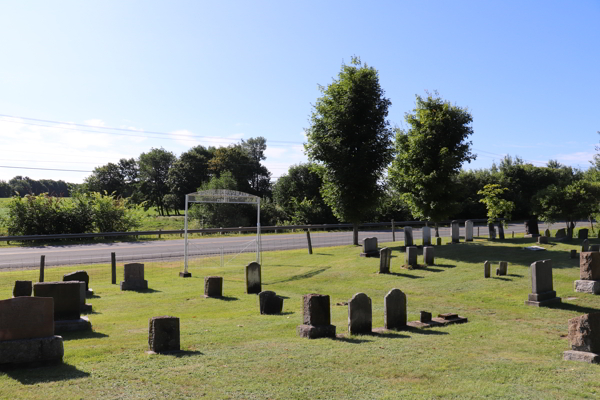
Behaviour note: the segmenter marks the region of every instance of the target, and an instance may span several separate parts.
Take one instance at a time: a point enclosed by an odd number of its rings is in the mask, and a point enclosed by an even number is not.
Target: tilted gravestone
[[[13,297],[30,296],[31,296],[32,292],[32,281],[26,281],[17,280],[15,283],[13,291]]]
[[[591,363],[599,363],[600,361],[600,334],[600,313],[593,313],[574,318],[568,320],[568,336],[569,344],[572,350],[566,351],[563,354],[564,360],[581,361]]]
[[[555,235],[555,238],[565,238],[566,236],[566,232],[565,228],[560,228],[562,229],[558,229]]]
[[[204,283],[204,297],[209,298],[213,297],[214,298],[221,298],[223,295],[223,277],[217,276],[206,276]]]
[[[159,353],[168,353],[180,351],[180,322],[179,318],[170,316],[161,316],[157,317],[153,317],[149,319],[149,328],[148,341],[150,352]]]
[[[371,300],[365,293],[357,293],[348,301],[348,330],[350,334],[368,334],[372,332],[372,309]]]
[[[336,326],[331,325],[330,310],[330,299],[328,295],[314,294],[308,294],[303,296],[303,324],[297,327],[297,332],[299,336],[309,338],[309,339],[327,337],[335,337]]]
[[[414,268],[418,266],[417,263],[417,256],[418,252],[417,247],[413,246],[406,248],[405,259],[405,264],[409,266]]]
[[[541,307],[553,305],[561,302],[561,298],[556,297],[556,293],[553,289],[552,270],[552,263],[549,259],[547,260],[537,261],[531,264],[530,268],[532,283],[532,293],[528,295],[528,299],[524,304]]]
[[[386,274],[390,272],[391,255],[392,251],[390,248],[385,247],[380,250],[380,266],[379,273],[384,274]]]
[[[473,241],[473,221],[471,220],[467,220],[465,223],[465,241]]]
[[[84,270],[80,270],[75,272],[63,275],[63,281],[81,281],[85,282],[85,286],[86,296],[88,297],[93,295],[93,291],[89,287],[89,277],[88,273]]]
[[[251,262],[245,267],[246,277],[246,285],[248,294],[256,294],[260,293],[262,289],[261,280],[261,265],[257,262]]]
[[[427,265],[434,265],[434,259],[435,261],[434,252],[434,247],[430,246],[426,246],[424,247],[423,248],[423,253],[424,263]]]
[[[363,241],[363,252],[359,254],[361,255],[359,256],[366,257],[375,257],[379,255],[378,245],[377,242],[377,238],[375,237],[370,237],[368,238],[364,238]]]
[[[124,280],[120,284],[120,288],[122,291],[129,290],[135,291],[148,289],[148,282],[144,278],[144,264],[140,263],[130,263],[128,264],[124,264]]]
[[[502,222],[498,222],[498,236],[500,240],[504,240],[505,238],[503,223]]]
[[[404,245],[407,246],[414,246],[413,233],[412,227],[407,226],[405,227],[404,228]]]
[[[279,314],[282,312],[283,304],[284,299],[281,296],[277,296],[275,292],[271,291],[263,291],[258,294],[259,300],[259,304],[260,314],[269,315]]]
[[[460,239],[459,232],[459,222],[457,221],[452,221],[451,226],[451,237],[452,243],[459,243]]]
[[[581,252],[585,252],[589,251],[589,241],[588,239],[584,239],[582,243],[582,247]]]
[[[384,325],[385,329],[396,330],[405,328],[407,323],[407,311],[406,296],[400,289],[392,289],[386,294],[384,301]]]
[[[600,252],[580,252],[580,280],[575,280],[574,285],[575,291],[579,292],[596,294],[600,294]]]
[[[484,264],[484,278],[489,278],[490,276],[491,263],[489,261],[485,261]]]
[[[431,228],[427,226],[426,226],[422,228],[422,238],[423,246],[426,246],[431,245]]]
[[[496,270],[496,275],[499,276],[505,276],[507,273],[507,267],[508,263],[505,261],[500,261],[499,264],[498,268]]]
[[[579,238],[583,240],[588,239],[589,230],[585,228],[581,229],[580,229],[578,234]]]

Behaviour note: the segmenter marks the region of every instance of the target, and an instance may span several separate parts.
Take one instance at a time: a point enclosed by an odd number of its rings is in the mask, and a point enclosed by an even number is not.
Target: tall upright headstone
[[[135,291],[140,290],[148,290],[148,282],[144,278],[144,264],[140,263],[129,263],[124,265],[124,280],[120,284],[120,288],[122,291],[129,290]]]
[[[553,289],[552,270],[552,263],[549,259],[547,260],[537,261],[531,264],[530,268],[532,283],[532,293],[528,295],[528,299],[524,304],[541,307],[553,305],[561,302],[561,298],[556,297],[556,293]]]
[[[357,293],[352,297],[348,303],[348,330],[350,334],[368,334],[372,332],[372,309],[371,300],[365,293]]]
[[[424,263],[427,265],[434,265],[434,259],[435,261],[434,252],[435,251],[433,246],[426,246],[424,247],[423,248],[423,253]]]
[[[204,298],[221,298],[223,295],[223,277],[217,276],[206,276],[204,283]]]
[[[259,300],[259,306],[260,314],[269,315],[280,314],[282,311],[283,303],[284,299],[280,296],[276,295],[276,293],[272,291],[263,291],[258,294]]]
[[[489,223],[488,225],[489,237],[491,239],[495,239],[496,237],[496,233],[495,228],[493,223]]]
[[[424,226],[422,229],[422,236],[423,246],[427,246],[431,245],[431,228],[427,226]]]
[[[257,294],[262,291],[261,278],[261,265],[257,262],[251,262],[245,267],[246,277],[246,285],[248,294]]]
[[[550,236],[551,238],[551,233],[549,229],[546,229],[544,232],[544,236],[549,238]]]
[[[490,274],[491,264],[489,261],[485,261],[484,264],[484,278],[490,278]]]
[[[451,237],[452,243],[459,243],[460,234],[459,227],[459,222],[457,221],[452,221],[451,228]]]
[[[82,298],[85,286],[81,281],[68,281],[66,282],[45,282],[35,283],[33,287],[33,292],[35,297],[51,297],[54,301],[54,305],[55,333],[74,331],[88,331],[92,329],[91,323],[87,317],[81,317],[80,313],[81,311]]]
[[[330,310],[330,299],[328,295],[314,294],[308,294],[303,296],[303,324],[297,327],[297,332],[299,336],[309,338],[309,339],[327,337],[335,337],[336,327],[331,325]]]
[[[412,268],[417,267],[417,248],[416,246],[406,247],[405,260],[405,262],[407,266],[414,267]]]
[[[154,353],[170,353],[180,351],[180,322],[179,318],[170,316],[161,316],[157,317],[153,317],[149,319],[149,329],[148,342],[150,351]]]
[[[500,221],[498,223],[498,236],[500,240],[504,240],[505,238],[503,223],[504,222]]]
[[[81,281],[85,282],[85,291],[86,297],[89,297],[93,295],[93,291],[89,287],[89,277],[88,273],[84,270],[80,270],[75,272],[63,275],[63,281]]]
[[[582,247],[581,252],[585,252],[589,251],[589,241],[588,239],[584,239],[582,243]]]
[[[496,271],[496,275],[499,276],[505,276],[507,273],[507,269],[508,263],[505,261],[501,261],[500,260],[499,265]]]
[[[406,247],[415,245],[414,244],[413,235],[413,232],[412,227],[408,226],[407,226],[405,227],[404,228],[404,244]]]
[[[401,290],[394,288],[387,293],[384,300],[384,325],[385,329],[396,330],[406,327],[407,321],[407,312],[406,295]]]
[[[592,313],[573,318],[568,320],[568,339],[571,350],[563,352],[564,360],[581,361],[591,363],[600,363],[600,313]]]
[[[380,250],[380,266],[379,273],[384,274],[389,273],[390,271],[390,266],[392,249],[385,247]]]
[[[579,238],[583,240],[588,239],[589,230],[586,228],[582,228],[584,229],[580,229],[578,234]]]
[[[377,237],[369,237],[363,239],[363,252],[359,254],[362,257],[377,257],[379,254],[377,239]]]
[[[579,292],[596,294],[600,294],[600,252],[588,252],[580,252],[580,279],[574,282],[575,291]]]
[[[465,241],[473,241],[473,221],[471,220],[467,220],[465,223]]]

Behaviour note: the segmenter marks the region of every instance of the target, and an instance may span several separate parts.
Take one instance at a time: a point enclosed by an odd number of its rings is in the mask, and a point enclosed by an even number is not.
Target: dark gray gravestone
[[[555,236],[557,238],[565,238],[566,236],[566,232],[565,228],[560,228],[562,229],[558,229]]]
[[[442,239],[441,237],[437,237],[436,240],[436,245],[438,246],[442,245]]]
[[[414,242],[413,237],[413,232],[412,227],[408,226],[404,227],[404,245],[407,246],[413,246]]]
[[[350,334],[368,334],[372,332],[372,309],[371,300],[365,293],[357,293],[348,301],[348,330]]]
[[[484,264],[484,278],[489,278],[490,276],[491,263],[489,261],[485,261]]]
[[[385,274],[390,272],[390,268],[391,256],[392,250],[386,247],[387,248],[382,248],[380,251],[380,266],[379,273]]]
[[[552,263],[549,259],[547,260],[537,261],[531,264],[530,268],[531,272],[532,286],[532,293],[528,295],[528,300],[524,302],[527,305],[531,305],[540,307],[553,305],[561,302],[560,298],[556,297],[556,293],[553,289],[552,270]]]
[[[551,234],[549,229],[546,229],[544,232],[544,236],[549,237],[551,237]]]
[[[588,239],[584,239],[582,243],[582,248],[581,252],[585,252],[589,251],[589,241]]]
[[[505,276],[507,273],[507,264],[509,264],[505,261],[500,261],[499,264],[499,266],[496,271],[496,275],[499,276]]]
[[[297,330],[298,334],[302,337],[310,338],[335,337],[336,326],[331,325],[330,318],[330,299],[328,295],[313,294],[303,295],[303,325],[298,325]]]
[[[498,236],[500,240],[504,240],[505,238],[504,230],[502,222],[498,222]]]
[[[211,297],[218,298],[222,297],[223,283],[223,278],[218,276],[209,276],[205,278],[204,289],[204,297]]]
[[[496,233],[495,228],[493,223],[489,223],[488,226],[489,235],[490,239],[495,239],[496,235]]]
[[[279,314],[282,312],[283,304],[283,297],[277,296],[275,292],[271,291],[263,291],[258,294],[259,300],[259,304],[260,314],[270,315]]]
[[[532,219],[525,221],[526,234],[531,234],[529,235],[535,236],[539,235],[539,227],[538,223],[537,218],[532,218]]]
[[[423,246],[423,251],[424,263],[427,265],[434,265],[435,258],[434,255],[434,247],[430,246],[425,246],[424,248]]]
[[[589,246],[589,251],[594,252],[599,252],[600,250],[600,244],[593,244]]]
[[[459,222],[457,221],[452,221],[451,228],[452,243],[459,243],[460,240],[458,239],[460,238],[459,233]]]
[[[427,226],[424,226],[422,229],[422,242],[423,246],[426,246],[431,245],[431,228]]]
[[[144,264],[140,263],[130,263],[128,264],[124,264],[124,281],[121,282],[120,285],[121,290],[131,290],[135,291],[140,290],[148,290],[148,282],[144,278]]]
[[[72,281],[70,282],[43,282],[34,284],[33,288],[34,296],[37,297],[51,297],[54,301],[54,320],[76,320],[80,318],[80,306],[81,302],[80,298],[81,294],[81,286],[79,281]]]
[[[160,353],[180,352],[180,322],[179,318],[170,316],[160,316],[158,317],[153,317],[149,319],[149,333],[148,338],[149,348],[151,352]]]
[[[32,292],[32,281],[26,281],[16,280],[15,283],[13,291],[13,297],[31,296]]]
[[[80,270],[75,272],[63,275],[63,281],[81,281],[85,282],[85,286],[86,294],[87,296],[87,291],[89,291],[89,277],[88,273],[84,270]]]
[[[245,267],[246,277],[246,285],[248,294],[257,294],[261,292],[261,265],[256,262],[251,262]]]
[[[407,319],[407,311],[406,296],[400,289],[391,289],[385,297],[384,302],[384,325],[385,329],[396,330],[406,327]]]
[[[432,314],[428,312],[425,311],[421,311],[420,314],[420,322],[423,323],[427,323],[432,321]]]
[[[473,241],[473,221],[471,220],[467,220],[465,223],[465,241]]]
[[[376,237],[369,237],[363,239],[363,252],[359,254],[361,255],[359,256],[366,257],[375,257],[379,255],[378,246]]]
[[[589,233],[588,229],[583,228],[585,229],[580,229],[578,235],[580,239],[585,240],[583,239],[588,239],[588,235]]]
[[[548,244],[549,240],[549,237],[547,236],[538,236],[537,241],[538,244]]]
[[[406,247],[405,260],[406,265],[413,267],[417,267],[417,247],[413,246],[409,247]]]

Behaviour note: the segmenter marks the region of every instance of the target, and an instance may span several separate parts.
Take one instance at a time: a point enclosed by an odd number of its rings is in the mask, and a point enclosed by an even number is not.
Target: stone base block
[[[79,331],[92,331],[92,326],[88,318],[84,316],[78,319],[72,320],[61,320],[55,321],[55,334],[59,333]]]
[[[85,303],[87,304],[82,304],[80,307],[80,311],[84,313],[87,313],[92,311],[92,306],[93,305]]]
[[[600,281],[594,280],[575,280],[574,283],[574,288],[575,292],[589,293],[594,294],[600,294]]]
[[[120,288],[122,291],[129,290],[134,291],[138,291],[147,290],[148,288],[148,284],[147,280],[137,280],[131,281],[122,281],[120,284]]]
[[[90,288],[88,288],[86,292],[86,298],[88,298],[93,297],[94,293],[94,291]]]
[[[379,251],[373,251],[375,252],[360,253],[360,257],[370,257],[379,258],[380,256],[380,255]]]
[[[64,353],[63,340],[62,336],[49,336],[51,337],[3,341],[0,341],[0,364],[17,364],[41,362],[62,362]]]
[[[600,355],[595,353],[587,352],[580,351],[570,350],[563,352],[563,359],[569,361],[577,361],[591,363],[596,364],[600,363]]]
[[[299,336],[311,339],[328,337],[331,338],[335,338],[336,331],[336,327],[333,325],[321,325],[317,326],[309,325],[298,325],[297,330]]]
[[[185,278],[191,277],[193,275],[189,272],[179,272],[179,276]]]
[[[530,300],[525,301],[525,305],[529,305],[539,307],[546,307],[561,303],[561,299],[560,297],[556,297],[554,298],[540,301],[536,301]]]

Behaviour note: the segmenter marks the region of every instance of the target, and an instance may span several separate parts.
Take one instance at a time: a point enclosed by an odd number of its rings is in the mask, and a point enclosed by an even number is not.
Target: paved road
[[[0,269],[38,267],[41,254],[45,256],[45,265],[50,266],[76,264],[110,263],[110,253],[115,251],[118,262],[130,262],[161,259],[183,259],[184,247],[184,240],[167,240],[165,241],[134,242],[99,244],[65,245],[38,247],[24,247],[0,249]],[[189,248],[190,256],[197,257],[219,256],[222,250],[227,253],[255,251],[254,238],[249,236],[232,236],[220,238],[213,236],[199,239],[191,239]],[[268,251],[307,248],[306,233],[296,233],[294,234],[262,235],[262,251]],[[310,232],[313,248],[347,245],[352,243],[352,232],[320,232]],[[392,242],[392,233],[390,229],[359,231],[359,239],[375,236],[379,242]],[[511,231],[518,233],[525,233],[524,224],[511,224],[504,231],[509,238]],[[451,228],[440,228],[440,236],[447,237],[451,235]],[[395,235],[396,241],[404,241],[404,233],[397,228]],[[413,228],[414,239],[421,239],[421,228]],[[479,226],[479,236],[487,236],[488,232],[487,227]],[[546,229],[546,225],[540,223],[540,230]],[[474,230],[474,235],[478,237],[478,226]],[[465,229],[461,227],[460,232],[463,237]]]

